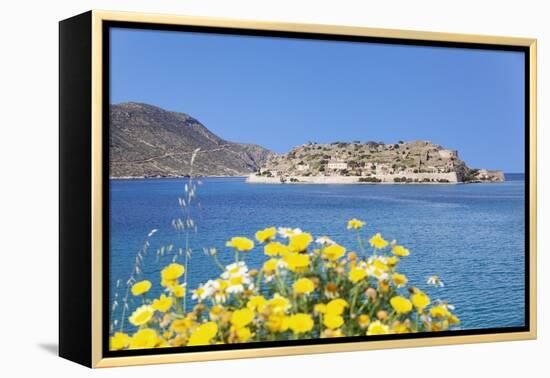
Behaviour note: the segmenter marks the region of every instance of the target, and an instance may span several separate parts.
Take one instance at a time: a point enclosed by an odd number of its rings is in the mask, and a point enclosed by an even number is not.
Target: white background
[[[547,69],[550,65],[548,12],[544,6],[545,1],[483,1],[401,0],[397,1],[299,0],[169,0],[41,1],[9,0],[3,2],[0,39],[1,147],[0,216],[2,221],[0,252],[0,373],[3,377],[22,376],[119,376],[244,377],[252,375],[266,377],[322,376],[361,377],[403,376],[472,377],[540,376],[549,367],[550,347],[546,300],[550,283],[547,257],[549,217],[543,210],[550,211],[547,193],[549,186],[545,167],[549,157],[548,147],[549,78]],[[539,41],[539,102],[539,200],[539,281],[539,339],[535,341],[498,343],[346,353],[110,369],[92,371],[56,357],[57,332],[58,164],[58,21],[92,8],[310,23],[320,23],[465,33],[536,37]]]

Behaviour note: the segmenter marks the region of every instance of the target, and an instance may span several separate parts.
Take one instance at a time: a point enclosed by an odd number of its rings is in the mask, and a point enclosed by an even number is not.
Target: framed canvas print
[[[277,23],[93,11],[60,22],[60,356],[91,367],[100,367],[156,363],[526,339],[536,338],[536,41],[532,39],[374,29],[358,27]]]

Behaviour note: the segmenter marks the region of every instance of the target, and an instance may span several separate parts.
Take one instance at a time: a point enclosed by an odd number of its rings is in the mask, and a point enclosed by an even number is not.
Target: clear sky
[[[184,112],[196,118],[213,132],[226,140],[258,144],[278,152],[286,152],[295,146],[311,141],[326,143],[336,141],[381,141],[387,143],[420,139],[427,140],[459,151],[460,156],[470,167],[496,169],[512,172],[524,172],[524,62],[522,53],[481,50],[339,42],[123,29],[111,29],[111,103],[144,102],[174,111]]]

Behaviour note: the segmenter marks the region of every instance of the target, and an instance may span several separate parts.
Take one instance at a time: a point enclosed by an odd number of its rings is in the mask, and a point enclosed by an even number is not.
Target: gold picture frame
[[[104,367],[259,357],[426,346],[535,339],[537,334],[536,223],[537,196],[536,109],[536,63],[537,39],[370,28],[362,27],[253,21],[93,10],[60,23],[60,73],[61,183],[60,304],[60,355],[64,357],[91,367]],[[349,36],[416,41],[523,47],[528,51],[528,110],[529,186],[528,199],[529,221],[526,237],[529,241],[528,266],[529,291],[526,299],[529,311],[528,330],[520,332],[446,336],[292,346],[221,350],[187,353],[174,353],[111,357],[105,357],[104,309],[106,292],[103,286],[103,241],[105,230],[103,224],[104,181],[103,177],[105,164],[103,146],[105,125],[104,103],[105,25],[110,22],[223,28],[269,32],[308,33],[337,36]],[[84,154],[87,169],[80,173],[85,180],[81,183],[89,197],[83,204],[87,220],[79,223],[74,221],[80,215],[70,212],[78,210],[73,205],[81,199],[83,194],[68,186],[69,177],[75,179],[75,169],[68,160],[76,152]],[[85,314],[83,324],[75,325],[68,319],[77,315],[73,309],[77,289],[82,294],[78,300],[80,315]],[[77,140],[90,147],[83,151],[77,151],[68,146]],[[90,125],[75,131],[75,122],[85,122]],[[84,240],[85,251],[75,248]],[[86,274],[76,275],[72,270],[85,271]],[[90,345],[75,350],[79,343]],[[80,64],[80,72],[70,64]]]

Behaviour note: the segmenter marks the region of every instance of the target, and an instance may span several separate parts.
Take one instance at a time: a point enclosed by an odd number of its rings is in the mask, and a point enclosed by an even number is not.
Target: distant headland
[[[350,143],[344,142],[335,142],[328,144],[321,144],[312,142],[296,147],[286,154],[278,155],[271,155],[260,169],[246,178],[248,183],[269,183],[274,184],[287,183],[332,184],[391,184],[396,183],[439,184],[449,184],[483,182],[501,182],[505,181],[503,171],[471,168],[459,159],[458,151],[445,148],[427,141],[414,141],[391,144],[355,141]]]

